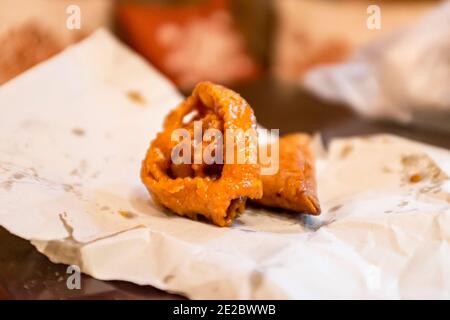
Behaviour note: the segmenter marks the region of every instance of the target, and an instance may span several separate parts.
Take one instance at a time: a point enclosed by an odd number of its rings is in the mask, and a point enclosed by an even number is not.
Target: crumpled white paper
[[[424,145],[389,135],[337,139],[332,142],[327,156],[318,159],[318,182],[323,214],[318,217],[277,213],[261,209],[249,209],[228,229],[179,217],[153,204],[139,178],[140,163],[151,139],[160,127],[164,116],[181,98],[172,85],[142,60],[104,31],[98,31],[88,39],[4,85],[0,89],[0,224],[13,233],[28,240],[53,261],[79,265],[84,272],[102,280],[123,280],[179,293],[191,298],[290,298],[450,298],[450,151]]]
[[[319,96],[329,100],[346,103],[360,113],[369,117],[388,118],[407,123],[414,122],[444,129],[450,131],[450,65],[449,61],[450,51],[450,1],[444,1],[442,4],[409,27],[394,34],[383,40],[369,45],[356,52],[355,56],[346,63],[319,67],[308,73],[303,80],[303,85]]]

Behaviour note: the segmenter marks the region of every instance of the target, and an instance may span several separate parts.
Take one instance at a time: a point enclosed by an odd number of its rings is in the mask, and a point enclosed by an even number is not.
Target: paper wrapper
[[[327,155],[319,156],[318,165],[319,194],[324,211],[320,217],[278,213],[262,209],[249,209],[228,229],[176,216],[154,204],[139,179],[140,164],[150,141],[160,127],[164,116],[181,98],[172,85],[141,59],[120,44],[108,33],[99,31],[86,40],[31,70],[0,88],[0,105],[2,112],[0,132],[0,224],[13,233],[28,240],[52,261],[79,265],[83,272],[102,280],[123,280],[179,293],[191,298],[445,298],[450,298],[450,195],[449,190],[450,152],[392,136],[384,135],[333,140]]]
[[[369,117],[390,119],[405,123],[412,123],[432,128],[450,131],[450,64],[448,58],[450,54],[450,1],[442,1],[442,3],[408,27],[391,34],[378,41],[371,43],[357,51],[353,57],[344,63],[336,65],[324,65],[309,72],[302,81],[304,86],[321,98],[345,104],[350,106],[362,115]]]

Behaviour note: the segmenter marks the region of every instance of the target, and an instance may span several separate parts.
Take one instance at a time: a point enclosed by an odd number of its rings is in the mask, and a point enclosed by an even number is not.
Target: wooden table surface
[[[360,134],[391,133],[450,149],[450,131],[444,132],[431,129],[402,126],[385,122],[376,122],[360,118],[344,107],[324,103],[297,88],[283,86],[268,79],[237,86],[234,89],[247,99],[254,109],[259,123],[268,128],[279,128],[282,134],[297,131],[320,132],[326,141],[333,137]],[[183,297],[169,294],[149,286],[140,286],[129,283],[117,281],[102,281],[83,275],[80,290],[69,290],[66,285],[67,274],[66,266],[51,263],[46,257],[36,251],[29,242],[12,235],[4,229],[0,227],[0,299],[179,299]]]

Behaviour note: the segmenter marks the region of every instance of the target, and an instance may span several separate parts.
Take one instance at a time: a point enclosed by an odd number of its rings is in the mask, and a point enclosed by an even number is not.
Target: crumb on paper
[[[19,180],[24,178],[25,176],[24,174],[20,173],[15,173],[13,176],[14,179]]]
[[[386,166],[383,166],[382,171],[385,173],[392,173],[393,171],[393,170]]]
[[[85,135],[85,130],[81,128],[73,128],[72,131],[73,134],[80,137]]]
[[[146,103],[145,99],[140,92],[132,90],[131,90],[127,92],[127,97],[132,101],[137,104],[141,105],[145,105]]]
[[[422,175],[418,174],[414,174],[410,176],[409,181],[412,183],[417,183],[421,181],[422,181],[423,178]]]
[[[432,183],[441,183],[449,178],[436,164],[431,158],[424,154],[412,154],[408,155],[403,155],[401,159],[401,163],[403,166],[404,178],[406,182],[413,183],[417,183],[425,180]]]
[[[129,211],[119,210],[118,212],[121,216],[125,218],[130,219],[137,217],[138,216],[134,213]]]
[[[344,146],[341,151],[340,156],[341,159],[345,159],[353,150],[353,145],[349,144],[348,144]]]
[[[68,184],[63,184],[63,187],[64,191],[69,192],[70,192],[74,191],[74,187],[72,185]]]
[[[107,206],[103,206],[99,209],[102,211],[107,211],[111,209]]]

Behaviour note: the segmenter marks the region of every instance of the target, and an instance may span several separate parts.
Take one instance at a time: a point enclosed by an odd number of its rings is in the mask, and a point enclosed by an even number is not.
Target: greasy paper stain
[[[163,282],[166,283],[170,282],[174,277],[174,275],[170,274],[168,275],[163,278]]]
[[[337,211],[343,207],[343,206],[341,203],[340,205],[336,205],[329,209],[329,212],[333,212]]]
[[[443,182],[449,178],[437,165],[431,158],[424,154],[413,154],[409,155],[402,155],[401,162],[403,166],[403,170],[408,182],[415,183],[427,180],[434,183]]]
[[[262,285],[263,281],[263,276],[261,272],[257,270],[255,270],[251,273],[250,278],[250,284],[254,290],[255,290]]]
[[[13,176],[14,179],[19,180],[25,177],[24,174],[20,173],[15,173]]]
[[[72,132],[75,136],[79,136],[80,137],[85,135],[85,130],[81,128],[74,128],[73,127]]]
[[[13,183],[12,181],[5,181],[1,183],[2,188],[6,190],[6,191],[10,191],[12,187]]]
[[[349,144],[345,145],[342,149],[340,154],[340,158],[343,159],[347,158],[348,155],[352,152],[354,148],[353,145]]]
[[[136,214],[132,212],[123,210],[120,210],[118,211],[119,215],[120,215],[125,218],[130,219],[137,217],[137,214]]]
[[[386,166],[383,166],[382,171],[385,173],[391,173],[394,171],[392,169]]]
[[[24,173],[20,172],[16,172],[8,178],[7,179],[7,180],[0,183],[0,187],[7,191],[10,191],[15,183],[22,179],[26,177],[26,176]],[[33,177],[35,177],[34,175],[33,173]]]
[[[74,194],[76,196],[81,199],[82,195],[81,191],[76,188],[82,186],[79,184],[63,184],[61,185],[64,191],[70,193]]]
[[[130,100],[136,104],[143,105],[147,104],[145,99],[140,92],[133,90],[131,90],[127,92],[127,96]]]
[[[88,165],[87,161],[84,159],[82,159],[76,168],[73,169],[68,173],[72,176],[80,177],[81,178],[86,173]]]

